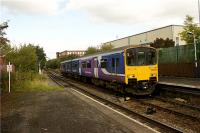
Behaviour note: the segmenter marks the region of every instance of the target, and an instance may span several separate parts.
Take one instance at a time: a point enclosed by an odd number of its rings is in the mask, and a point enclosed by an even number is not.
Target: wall
[[[166,27],[150,31],[136,35],[130,37],[130,43],[134,45],[143,44],[147,44],[153,42],[155,42],[153,41],[157,39],[155,38],[160,38],[167,39],[165,38],[173,39],[172,28],[172,26],[168,26]]]
[[[180,45],[184,45],[185,43],[185,41],[182,41],[180,38],[180,37],[179,33],[183,30],[183,26],[173,25],[168,26],[164,27],[149,31],[134,35],[123,38],[108,42],[104,43],[105,44],[110,44],[114,46],[114,48],[116,48],[131,45],[150,44],[148,43],[155,42],[153,41],[157,39],[155,38],[160,38],[167,39],[165,38],[173,39],[175,41],[175,45],[177,43]],[[177,39],[179,40],[176,40]]]
[[[180,33],[184,30],[182,26],[173,26],[173,39],[175,42],[175,46],[181,45],[185,45],[187,43],[185,41],[181,40]],[[178,39],[177,40],[177,38],[178,38]],[[176,45],[177,44],[179,45]]]
[[[121,47],[129,45],[128,41],[129,43],[128,38],[127,36],[126,38],[124,38],[116,40],[110,42],[104,43],[106,44],[110,44],[115,48]]]

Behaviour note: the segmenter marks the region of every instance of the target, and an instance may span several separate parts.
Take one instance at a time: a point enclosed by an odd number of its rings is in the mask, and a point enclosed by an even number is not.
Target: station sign
[[[12,72],[12,65],[7,65],[7,72]]]

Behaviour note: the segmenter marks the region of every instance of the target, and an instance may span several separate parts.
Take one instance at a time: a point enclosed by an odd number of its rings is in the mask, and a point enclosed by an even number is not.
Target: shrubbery
[[[47,90],[45,91],[57,89],[62,89],[61,87],[55,86],[50,85],[46,75],[39,75],[38,73],[32,72],[14,72],[16,73],[12,73],[11,78],[12,78],[11,83],[11,91],[40,91]],[[8,75],[7,73],[3,73],[3,79],[4,77],[3,84],[3,92],[8,92]]]
[[[11,90],[14,91],[21,90],[19,91],[36,90],[48,90],[57,88],[59,87],[48,85],[47,76],[41,75],[38,74],[39,67],[39,63],[42,69],[45,66],[46,62],[46,55],[44,52],[43,48],[39,46],[35,46],[32,44],[27,44],[21,45],[17,47],[13,47],[9,44],[9,40],[5,37],[6,34],[4,30],[8,27],[8,23],[2,23],[4,24],[0,24],[0,56],[5,58],[3,59],[5,59],[4,65],[9,63],[7,62],[9,62],[14,65],[14,70],[11,74]],[[4,92],[8,91],[8,73],[4,70],[1,74],[0,76],[2,77],[1,81],[2,83],[0,87],[0,91]]]

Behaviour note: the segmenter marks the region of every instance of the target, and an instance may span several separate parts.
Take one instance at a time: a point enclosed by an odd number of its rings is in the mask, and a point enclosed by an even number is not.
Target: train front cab
[[[125,53],[124,59],[125,63],[125,83],[127,86],[127,91],[133,94],[140,95],[146,95],[150,94],[155,90],[155,86],[158,80],[158,71],[157,54],[156,49],[155,49],[151,47],[133,47],[131,48],[127,48],[124,53]]]

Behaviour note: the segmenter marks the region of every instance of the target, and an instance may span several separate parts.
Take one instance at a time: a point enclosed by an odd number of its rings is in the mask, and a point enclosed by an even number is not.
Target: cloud
[[[133,24],[158,21],[163,21],[182,20],[188,14],[197,18],[198,14],[197,4],[197,0],[95,0],[97,1],[91,0],[1,0],[1,5],[5,8],[10,12],[14,13],[33,14],[53,15],[58,14],[62,12],[70,13],[70,11],[75,11],[83,13],[86,13],[91,21],[100,23],[104,22],[104,23],[127,24]]]
[[[154,20],[156,19],[160,20],[161,19],[175,19],[184,18],[184,16],[188,14],[193,16],[197,16],[198,9],[197,8],[197,0],[99,0],[94,2],[94,0],[69,0],[67,7],[70,10],[83,11],[88,14],[88,15],[92,21],[99,22],[123,23],[127,23],[132,24],[137,23]]]
[[[5,8],[6,9],[11,13],[20,14],[18,13],[27,14],[31,14],[48,15],[52,15],[57,13],[62,10],[62,8],[63,0],[1,0],[1,6]]]

